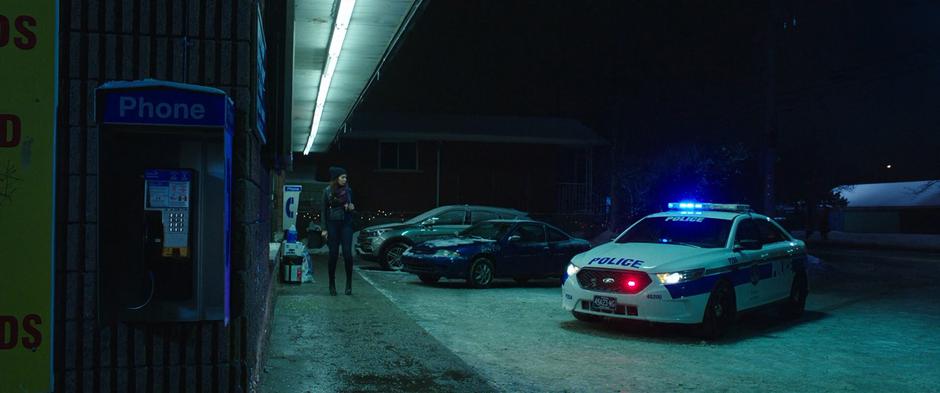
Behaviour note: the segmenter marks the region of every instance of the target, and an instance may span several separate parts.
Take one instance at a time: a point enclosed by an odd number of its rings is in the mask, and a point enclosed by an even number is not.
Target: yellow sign
[[[53,283],[54,263],[53,258],[54,210],[57,31],[57,1],[43,0],[0,0],[0,392],[50,392],[53,387],[52,374]]]

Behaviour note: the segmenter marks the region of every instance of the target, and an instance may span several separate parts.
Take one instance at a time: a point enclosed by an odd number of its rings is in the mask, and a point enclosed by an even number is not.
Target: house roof
[[[546,144],[577,146],[594,146],[608,143],[579,121],[567,118],[503,116],[473,116],[425,115],[394,113],[372,114],[358,114],[350,123],[351,127],[343,137],[358,139],[386,139],[508,143]]]
[[[833,191],[841,194],[848,202],[848,208],[880,207],[940,207],[940,180],[920,181],[848,185],[837,187]]]

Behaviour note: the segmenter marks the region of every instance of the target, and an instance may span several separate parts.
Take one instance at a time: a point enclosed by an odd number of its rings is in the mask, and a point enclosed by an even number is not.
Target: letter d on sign
[[[18,330],[19,324],[17,319],[11,316],[0,316],[0,350],[6,350],[14,348],[17,344],[18,336]]]
[[[16,147],[20,143],[21,135],[21,122],[18,116],[7,114],[0,114],[0,148],[7,147]]]

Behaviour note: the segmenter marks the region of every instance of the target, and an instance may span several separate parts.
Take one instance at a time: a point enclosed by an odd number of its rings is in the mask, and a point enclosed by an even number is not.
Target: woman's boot
[[[351,277],[347,277],[346,284],[345,294],[347,295],[351,295],[352,294],[351,283]]]
[[[335,283],[335,279],[331,277],[329,281],[329,292],[331,296],[336,296],[337,294]]]

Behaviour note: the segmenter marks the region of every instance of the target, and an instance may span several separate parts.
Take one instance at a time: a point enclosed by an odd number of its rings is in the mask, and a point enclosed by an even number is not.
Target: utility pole
[[[763,188],[763,201],[764,215],[775,216],[775,164],[777,156],[776,148],[777,140],[776,97],[776,56],[777,32],[780,27],[780,21],[776,0],[769,0],[768,28],[766,42],[766,104],[763,134],[765,138],[763,168],[764,175]]]
[[[436,186],[435,203],[435,207],[440,207],[440,195],[441,169],[441,155],[442,141],[438,140],[436,144]]]

